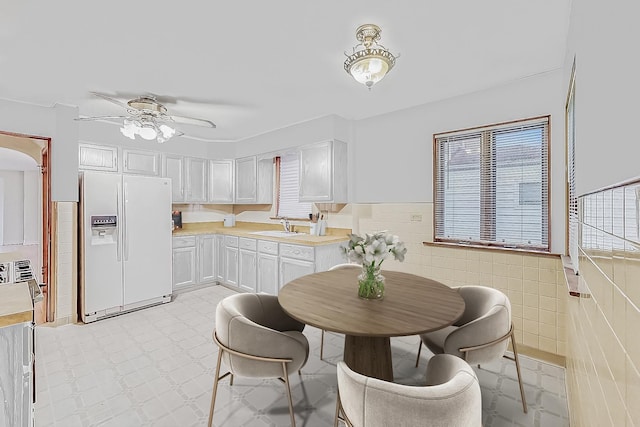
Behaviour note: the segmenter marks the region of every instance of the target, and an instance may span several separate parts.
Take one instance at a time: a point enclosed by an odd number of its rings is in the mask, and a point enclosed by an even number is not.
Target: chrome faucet
[[[280,221],[284,228],[285,233],[286,232],[290,232],[291,230],[291,226],[289,220],[286,218],[282,218],[281,221]]]

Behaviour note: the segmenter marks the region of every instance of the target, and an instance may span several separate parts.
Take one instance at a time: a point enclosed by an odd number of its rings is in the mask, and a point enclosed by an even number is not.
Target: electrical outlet
[[[420,214],[411,214],[410,217],[411,222],[422,222],[422,215]]]

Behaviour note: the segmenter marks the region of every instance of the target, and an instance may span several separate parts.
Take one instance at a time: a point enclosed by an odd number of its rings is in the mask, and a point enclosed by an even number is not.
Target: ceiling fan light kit
[[[75,120],[101,120],[119,118],[123,119],[123,123],[120,130],[123,135],[135,141],[137,136],[150,141],[155,139],[158,143],[162,143],[170,139],[174,136],[180,136],[185,134],[168,124],[179,123],[210,128],[216,128],[215,124],[208,120],[169,114],[167,108],[162,104],[156,100],[155,96],[147,95],[138,97],[125,103],[115,98],[96,92],[92,92],[92,94],[126,109],[128,116],[120,116],[84,117]]]
[[[395,64],[397,56],[392,54],[387,48],[378,43],[380,39],[381,28],[373,24],[365,24],[358,27],[356,31],[356,39],[360,42],[353,49],[353,53],[350,55],[346,53],[347,58],[344,63],[344,68],[355,80],[371,89],[372,86],[384,78],[387,73],[392,69]]]
[[[176,134],[176,130],[165,124],[158,125],[155,121],[150,119],[138,120],[124,119],[123,126],[119,129],[123,135],[135,141],[136,134],[137,135],[146,140],[151,140],[156,139],[158,143],[162,143],[170,139]]]

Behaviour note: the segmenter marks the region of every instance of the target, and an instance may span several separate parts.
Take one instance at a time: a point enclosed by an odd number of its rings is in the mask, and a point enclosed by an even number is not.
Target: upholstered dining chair
[[[285,385],[292,426],[296,426],[288,376],[297,370],[300,375],[300,369],[306,363],[309,353],[309,344],[302,332],[305,325],[292,318],[283,311],[276,296],[246,293],[228,296],[218,303],[216,310],[216,321],[213,339],[219,348],[208,425],[212,425],[218,382],[230,374],[230,385],[233,385],[233,375],[256,378],[279,378]],[[221,362],[230,370],[220,377]]]
[[[365,376],[353,371],[342,361],[338,362],[337,369],[338,391],[334,427],[338,426],[339,418],[351,427],[422,426],[453,427],[480,427],[482,423],[481,392],[477,377],[472,368],[463,360],[455,356],[443,354],[434,356],[429,360],[426,377],[426,386],[412,386],[393,383]]]
[[[328,271],[331,271],[339,269],[350,269],[361,270],[362,266],[358,264],[350,263],[341,263],[343,264],[338,264],[331,267]],[[323,360],[323,354],[324,340],[325,332],[324,328],[321,332],[320,356],[320,359]]]
[[[457,356],[472,364],[478,364],[487,363],[498,358],[505,357],[515,362],[522,402],[523,411],[527,414],[527,407],[522,380],[513,324],[511,318],[511,306],[508,297],[502,292],[496,289],[482,286],[462,286],[456,288],[465,302],[465,309],[461,318],[453,325],[437,331],[419,335],[421,338],[415,367],[419,365],[422,342],[434,354],[448,353]],[[510,338],[514,356],[510,357],[505,354]]]

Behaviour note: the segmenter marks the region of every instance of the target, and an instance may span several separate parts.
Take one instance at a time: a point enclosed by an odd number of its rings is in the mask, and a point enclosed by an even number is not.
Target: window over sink
[[[288,153],[276,158],[277,195],[276,199],[277,201],[276,216],[284,218],[303,219],[307,219],[312,212],[312,202],[299,202],[299,159],[297,153]]]

